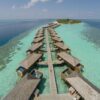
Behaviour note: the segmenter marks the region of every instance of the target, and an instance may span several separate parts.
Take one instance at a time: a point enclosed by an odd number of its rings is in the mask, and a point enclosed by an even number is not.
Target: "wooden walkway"
[[[46,33],[46,37],[47,49],[48,53],[47,51],[48,57],[48,66],[49,70],[50,84],[51,94],[53,95],[57,94],[57,90],[55,78],[54,71],[53,64],[51,56],[51,51],[49,43],[48,34],[47,29],[45,35]]]
[[[32,79],[27,77],[27,75],[25,75],[21,80],[14,88],[4,99],[5,100],[29,100],[29,98],[33,92],[35,92],[36,89],[39,83],[40,83],[40,79]]]
[[[41,95],[37,98],[34,99],[37,100],[74,100],[74,98],[68,93],[64,94],[60,94],[54,95]]]

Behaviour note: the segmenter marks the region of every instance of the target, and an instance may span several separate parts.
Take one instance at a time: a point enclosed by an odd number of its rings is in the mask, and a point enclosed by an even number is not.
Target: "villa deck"
[[[60,49],[65,51],[70,50],[69,48],[62,43],[60,42],[55,43],[53,44]]]
[[[55,78],[53,64],[51,54],[51,49],[49,43],[48,31],[46,31],[45,35],[46,33],[46,39],[47,49],[48,53],[47,51],[48,57],[48,63],[49,73],[50,81],[50,85],[51,93],[52,95],[57,94],[57,90]]]
[[[27,50],[27,52],[30,51],[34,52],[35,51],[42,47],[43,45],[42,41],[41,43],[37,43],[33,45],[30,49]]]
[[[99,100],[100,98],[100,92],[97,91],[93,88],[92,88],[90,84],[89,84],[80,77],[78,76],[74,77],[72,77],[66,78],[66,81],[79,93],[82,97],[83,98],[85,99],[83,100]]]
[[[28,69],[39,60],[42,56],[42,54],[40,54],[32,53],[31,55],[27,57],[24,61],[21,62],[20,66],[21,66],[26,69]]]
[[[41,80],[41,79],[28,78],[28,77],[26,74],[21,80],[14,88],[4,99],[5,100],[30,100],[28,99],[32,96],[30,95],[34,95],[34,91],[35,92],[37,87]]]
[[[63,42],[60,38],[56,37],[51,37],[54,42]]]
[[[66,93],[67,94],[58,94],[54,95],[56,94],[52,95],[41,95],[37,98],[34,99],[37,100],[74,100],[74,99],[70,94]]]
[[[80,64],[80,61],[76,58],[72,56],[67,53],[63,52],[59,53],[57,55],[62,58],[65,62],[69,63],[71,66],[75,67]]]

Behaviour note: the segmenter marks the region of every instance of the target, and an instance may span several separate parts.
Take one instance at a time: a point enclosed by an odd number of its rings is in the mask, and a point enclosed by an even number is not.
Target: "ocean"
[[[30,21],[32,20],[24,21],[0,21],[0,98],[2,98],[6,95],[7,95],[10,90],[14,87],[19,80],[19,78],[16,73],[16,69],[19,65],[19,64],[27,55],[26,56],[26,51],[31,45],[31,43],[35,35],[35,34],[40,27],[50,22],[55,21],[50,19],[48,20],[38,20]],[[70,24],[62,25],[54,30],[58,31],[57,32],[60,37],[61,35],[62,40],[64,40],[65,44],[69,46],[73,55],[79,59],[84,66],[84,70],[83,75],[90,81],[99,88],[100,88],[100,76],[99,78],[100,72],[100,20],[82,20],[82,23],[78,24]],[[44,71],[46,70],[40,69],[45,73],[45,77],[48,77],[48,72]],[[59,85],[60,89],[59,91],[65,91],[65,88]],[[44,90],[45,94],[48,90],[48,89],[47,86]],[[61,71],[58,68],[55,72],[57,73]],[[44,84],[48,86],[49,83],[47,82],[47,84]]]
[[[0,98],[3,98],[15,85],[19,80],[19,78],[17,74],[16,73],[16,69],[18,68],[19,64],[22,60],[26,58],[27,54],[26,56],[26,50],[31,46],[31,42],[33,41],[35,34],[40,27],[44,25],[53,21],[55,20],[49,19],[44,19],[46,20],[42,19],[44,20],[40,19],[42,20],[26,21],[27,20],[23,21],[23,20],[21,21],[17,20],[19,21],[13,20],[15,21],[1,21],[0,26],[1,24],[2,28],[0,28]]]
[[[3,46],[4,45],[9,41],[15,37],[19,35],[24,32],[37,27],[41,25],[45,24],[53,20],[49,19],[45,20],[42,19],[42,20],[37,19],[39,20],[4,20],[2,21],[1,19],[0,24],[0,46]]]

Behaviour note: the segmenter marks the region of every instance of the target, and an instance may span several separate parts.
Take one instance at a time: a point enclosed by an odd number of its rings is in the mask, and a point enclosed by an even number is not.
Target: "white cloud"
[[[64,1],[62,0],[57,0],[57,3],[62,3]]]
[[[41,2],[48,2],[50,0],[30,0],[28,3],[21,7],[22,8],[30,8],[36,4],[36,3]]]

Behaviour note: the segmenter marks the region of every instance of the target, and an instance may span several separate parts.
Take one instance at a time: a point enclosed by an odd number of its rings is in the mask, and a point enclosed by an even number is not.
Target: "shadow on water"
[[[44,88],[45,88],[44,84],[46,80],[47,79],[43,78],[38,87],[40,95],[42,93],[43,93]],[[33,91],[29,99],[30,100],[34,100],[35,94],[34,96],[34,91]]]
[[[38,87],[40,91],[40,94],[42,94],[44,90],[45,86],[44,83],[45,85],[46,79],[43,77]]]

